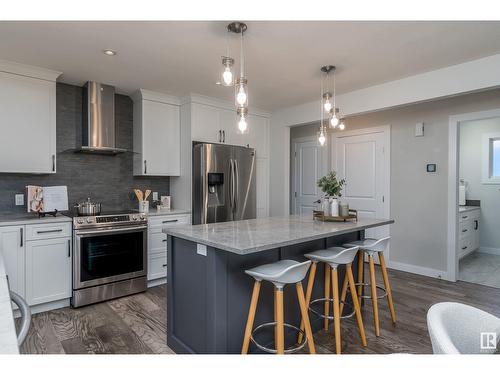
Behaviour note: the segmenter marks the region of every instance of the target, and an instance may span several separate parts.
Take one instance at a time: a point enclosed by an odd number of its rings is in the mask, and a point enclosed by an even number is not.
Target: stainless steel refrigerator
[[[192,224],[199,224],[251,219],[256,217],[256,171],[255,150],[251,148],[227,145],[204,143],[193,144],[193,166],[192,171],[193,175],[192,196]]]

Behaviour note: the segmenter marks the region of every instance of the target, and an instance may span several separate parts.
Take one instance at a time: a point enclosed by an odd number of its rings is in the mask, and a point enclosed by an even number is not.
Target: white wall
[[[472,121],[460,123],[459,134],[460,139],[459,174],[460,178],[464,178],[468,183],[468,187],[466,198],[472,200],[481,200],[480,237],[480,247],[484,249],[497,249],[500,253],[500,233],[499,229],[500,217],[500,185],[481,184],[482,150],[482,137],[484,133],[500,133],[500,118],[489,119]]]

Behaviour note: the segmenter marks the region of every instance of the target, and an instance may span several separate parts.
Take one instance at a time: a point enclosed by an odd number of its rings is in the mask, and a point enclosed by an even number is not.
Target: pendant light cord
[[[244,78],[244,54],[243,35],[244,33],[242,29],[241,33],[240,52],[240,77],[243,78]]]

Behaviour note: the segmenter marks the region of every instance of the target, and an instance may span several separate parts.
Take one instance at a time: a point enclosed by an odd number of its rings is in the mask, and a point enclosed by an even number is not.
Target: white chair
[[[496,351],[495,345],[491,345],[491,338],[496,335],[496,345],[500,338],[500,318],[471,306],[459,303],[451,302],[444,302],[433,305],[429,310],[427,314],[427,324],[434,354],[490,354]]]

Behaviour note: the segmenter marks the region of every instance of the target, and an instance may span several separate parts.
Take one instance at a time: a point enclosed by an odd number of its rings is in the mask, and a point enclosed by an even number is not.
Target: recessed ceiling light
[[[117,54],[116,51],[109,49],[104,49],[103,52],[105,55],[110,56],[115,56]]]
[[[217,85],[221,85],[221,82],[220,81],[216,81],[215,84]]]

